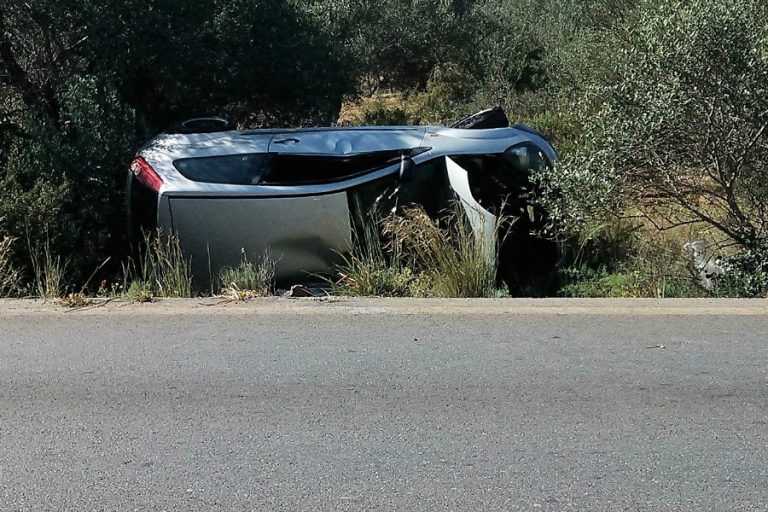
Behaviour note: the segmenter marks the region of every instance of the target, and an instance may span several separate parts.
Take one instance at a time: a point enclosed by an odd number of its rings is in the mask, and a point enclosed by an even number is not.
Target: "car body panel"
[[[325,272],[340,260],[340,255],[351,250],[351,230],[347,196],[344,192],[317,196],[264,198],[172,197],[169,202],[173,220],[173,229],[178,235],[183,253],[192,256],[192,273],[201,278],[209,274],[209,258],[212,267],[237,266],[245,253],[254,262],[267,252],[276,263],[277,277],[280,281],[305,280],[311,275]]]
[[[426,128],[406,128],[397,130],[369,128],[370,129],[345,129],[314,131],[285,131],[274,134],[269,145],[269,152],[276,153],[311,155],[348,155],[380,151],[420,147],[425,135]]]
[[[483,246],[486,252],[486,257],[490,259],[494,257],[496,241],[496,230],[498,218],[476,201],[471,192],[469,183],[468,172],[449,157],[445,157],[447,173],[451,187],[458,197],[472,229],[476,236],[483,240]]]

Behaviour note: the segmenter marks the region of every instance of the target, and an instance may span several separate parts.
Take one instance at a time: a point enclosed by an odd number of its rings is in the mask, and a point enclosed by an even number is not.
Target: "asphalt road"
[[[244,304],[199,305],[195,302],[138,305],[112,304],[68,312],[57,306],[0,301],[0,510],[234,510],[460,510],[711,511],[768,510],[768,302],[380,301],[327,302],[271,300]]]

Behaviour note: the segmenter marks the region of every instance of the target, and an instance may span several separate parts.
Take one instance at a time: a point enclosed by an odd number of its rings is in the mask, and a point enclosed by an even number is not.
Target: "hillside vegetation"
[[[768,3],[759,0],[311,0],[0,0],[0,294],[31,294],[45,276],[40,268],[54,267],[58,295],[116,279],[128,255],[123,191],[126,169],[139,144],[182,118],[206,114],[230,115],[242,127],[359,124],[445,123],[486,106],[501,105],[513,121],[529,123],[550,137],[563,159],[541,182],[544,204],[552,213],[552,224],[544,235],[561,241],[564,260],[560,292],[565,295],[631,296],[718,295],[764,296],[768,290],[768,90]],[[702,285],[685,243],[698,240],[706,253],[721,256],[725,274]]]

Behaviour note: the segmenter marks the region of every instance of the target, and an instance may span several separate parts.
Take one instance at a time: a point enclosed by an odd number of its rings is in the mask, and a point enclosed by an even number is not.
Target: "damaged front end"
[[[359,237],[369,223],[379,223],[388,217],[401,214],[404,208],[417,206],[436,221],[443,222],[458,210],[484,249],[488,258],[498,258],[498,285],[505,284],[513,296],[544,296],[556,290],[559,254],[556,244],[539,236],[547,222],[546,214],[535,202],[536,191],[531,179],[533,173],[542,171],[551,163],[546,155],[533,144],[523,143],[509,148],[502,153],[469,154],[439,157],[417,164],[404,155],[401,174],[350,191],[349,196],[354,225]]]

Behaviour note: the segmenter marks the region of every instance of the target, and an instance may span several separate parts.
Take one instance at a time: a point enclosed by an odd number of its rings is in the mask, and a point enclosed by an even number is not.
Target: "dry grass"
[[[429,217],[421,207],[407,208],[402,215],[391,218],[385,224],[385,234],[391,235],[392,243],[406,259],[412,261],[414,265],[426,279],[429,297],[496,297],[496,280],[498,260],[497,247],[486,247],[484,233],[475,232],[465,216],[461,207],[457,203],[453,210],[440,222]],[[496,228],[498,233],[498,222]]]
[[[11,260],[11,252],[15,239],[5,236],[0,241],[0,297],[7,297],[17,292],[20,287],[20,278],[19,273],[14,267]]]
[[[188,298],[193,296],[193,279],[190,267],[190,262],[183,254],[178,237],[173,234],[164,234],[159,230],[154,233],[146,233],[144,237],[144,243],[136,261],[130,260],[123,268],[123,289],[127,290],[127,295],[134,300],[145,302],[147,297],[167,297]]]
[[[62,295],[66,286],[66,280],[67,262],[62,260],[60,256],[54,256],[50,247],[50,243],[47,239],[42,249],[30,247],[30,253],[32,261],[32,268],[34,276],[33,291],[36,296],[48,300],[59,299]]]
[[[482,234],[474,232],[458,204],[455,209],[439,221],[430,218],[421,207],[406,208],[403,213],[380,222],[369,221],[365,223],[364,233],[355,240],[355,249],[338,270],[341,277],[334,285],[333,293],[360,296],[472,297],[496,297],[497,247],[486,248]]]
[[[59,302],[62,306],[69,308],[85,307],[91,304],[92,302],[84,293],[80,292],[81,293],[71,293],[61,298]]]
[[[342,105],[337,122],[339,126],[373,125],[380,124],[410,124],[415,122],[419,106],[408,98],[404,93],[388,92],[383,92],[366,97],[345,101]]]
[[[417,276],[398,251],[399,247],[388,244],[381,234],[382,221],[375,215],[365,219],[358,219],[362,230],[355,233],[352,253],[344,256],[344,263],[337,268],[339,279],[331,283],[333,294],[358,296],[397,297],[412,296],[416,294]]]

